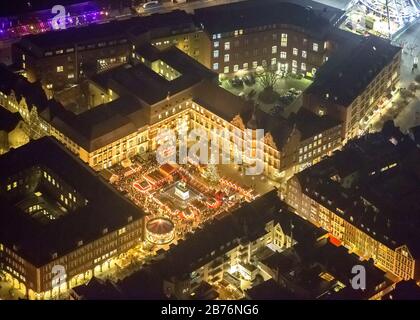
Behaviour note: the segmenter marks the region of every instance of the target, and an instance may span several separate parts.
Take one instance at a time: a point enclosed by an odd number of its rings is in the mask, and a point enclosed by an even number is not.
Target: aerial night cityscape
[[[156,300],[162,302],[158,315],[202,318],[206,315],[261,315],[264,300],[420,300],[420,67],[420,0],[18,0],[0,2],[0,300]],[[198,310],[199,300],[212,301]]]

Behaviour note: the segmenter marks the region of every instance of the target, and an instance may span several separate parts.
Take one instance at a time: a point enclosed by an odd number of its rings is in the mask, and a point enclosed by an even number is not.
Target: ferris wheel
[[[367,8],[371,10],[378,15],[386,17],[389,15],[389,18],[400,22],[406,22],[414,20],[420,16],[420,0],[356,0],[355,2],[363,5]]]

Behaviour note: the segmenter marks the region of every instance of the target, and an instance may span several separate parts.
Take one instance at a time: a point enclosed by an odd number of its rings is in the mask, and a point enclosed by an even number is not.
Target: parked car
[[[159,1],[150,1],[143,4],[143,8],[145,11],[148,10],[152,10],[158,8],[160,5]]]

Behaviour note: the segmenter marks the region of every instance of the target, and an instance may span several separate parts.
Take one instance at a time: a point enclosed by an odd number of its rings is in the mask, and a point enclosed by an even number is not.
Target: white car
[[[160,5],[159,1],[150,1],[143,4],[143,9],[145,10],[149,10],[154,9],[160,6]]]

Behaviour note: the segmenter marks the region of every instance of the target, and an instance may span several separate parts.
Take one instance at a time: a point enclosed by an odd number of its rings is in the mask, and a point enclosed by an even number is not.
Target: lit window
[[[280,58],[285,59],[287,58],[287,52],[282,51],[280,54]]]
[[[56,72],[63,72],[64,71],[64,67],[62,66],[57,66],[56,70],[58,71]]]
[[[272,54],[276,54],[277,52],[277,46],[272,46]]]
[[[214,63],[213,66],[213,70],[218,70],[219,68],[219,63]]]
[[[319,48],[318,44],[319,43],[313,43],[313,51],[318,52],[318,46]]]
[[[304,50],[302,50],[302,58],[305,58],[306,60],[307,56],[307,52]]]
[[[213,52],[213,56],[214,58],[218,58],[219,56],[219,50],[214,50]]]
[[[258,67],[258,62],[257,61],[253,61],[252,64],[252,66],[254,69]]]
[[[224,45],[224,49],[226,50],[230,50],[230,42],[225,42]]]
[[[239,65],[235,64],[237,65],[234,65],[234,70],[233,68],[234,72],[237,72],[239,69]]]
[[[224,69],[224,73],[229,73],[229,66],[225,66]]]
[[[292,66],[295,67],[297,67],[297,61],[295,60],[292,61]]]
[[[214,48],[218,48],[219,46],[219,41],[214,41]]]
[[[287,47],[287,34],[283,33],[281,35],[281,46],[283,47]]]
[[[224,57],[224,62],[229,62],[230,61],[230,57],[229,54],[225,54]]]
[[[306,63],[301,63],[301,69],[302,71],[306,71]]]
[[[293,48],[293,55],[296,56],[298,55],[298,49],[297,48]]]
[[[271,61],[271,65],[276,65],[277,61],[277,59],[276,58],[272,58]]]
[[[248,69],[248,63],[244,63],[243,65],[243,69],[246,70]]]
[[[73,79],[74,78],[74,74],[73,73],[69,73],[71,74],[68,74],[68,79]]]

